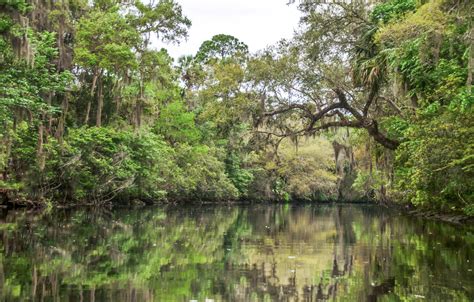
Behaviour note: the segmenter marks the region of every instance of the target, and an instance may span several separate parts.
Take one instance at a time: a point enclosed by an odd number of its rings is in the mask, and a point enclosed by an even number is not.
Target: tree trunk
[[[115,109],[115,113],[118,117],[120,114],[120,97],[122,88],[122,84],[120,80],[117,80],[116,83],[115,88],[116,90],[114,94],[114,101],[116,106]]]
[[[97,84],[97,81],[99,77],[99,74],[98,70],[95,70],[93,76],[92,85],[90,93],[90,99],[88,100],[85,118],[84,120],[84,124],[87,125],[89,121],[91,108],[91,103],[94,96],[95,89]]]
[[[102,118],[103,100],[103,90],[101,81],[99,81],[98,94],[97,108],[96,115],[96,125],[97,127],[101,127],[102,122]]]
[[[136,106],[136,116],[135,127],[136,129],[140,128],[141,124],[141,114],[142,108],[141,110],[142,105],[141,104],[141,100],[139,100]]]
[[[391,150],[396,150],[400,144],[399,142],[391,139],[387,137],[379,131],[378,127],[378,123],[374,120],[373,120],[370,126],[366,127],[366,128],[369,133],[374,139],[377,142],[386,148],[390,149]]]
[[[40,171],[43,171],[45,167],[45,162],[43,146],[44,144],[44,126],[42,121],[41,121],[38,127],[38,139],[37,152],[37,156],[38,166]]]
[[[4,129],[4,134],[2,138],[2,144],[5,148],[6,149],[2,150],[5,154],[5,160],[1,178],[3,181],[7,181],[8,177],[8,171],[10,158],[11,148],[10,132],[6,121],[4,121],[3,124],[5,131]]]
[[[33,267],[32,280],[32,300],[35,301],[37,289],[38,281],[38,275],[37,271],[36,266]]]
[[[90,113],[91,107],[91,101],[89,100],[87,104],[86,112],[84,121],[84,125],[88,125]]]
[[[64,96],[63,101],[61,106],[62,108],[61,116],[60,116],[58,124],[56,131],[55,136],[59,141],[61,143],[62,143],[64,132],[66,116],[67,116],[69,105],[68,99],[68,95],[67,92]]]
[[[377,121],[373,119],[369,118],[362,114],[348,103],[345,93],[342,89],[338,88],[334,90],[343,108],[347,109],[357,121],[356,127],[364,128],[368,131],[369,135],[373,137],[375,141],[379,143],[383,146],[391,150],[395,150],[399,145],[400,143],[387,137],[379,130]],[[366,103],[370,105],[370,99]],[[319,114],[324,113],[325,112],[320,112]],[[369,107],[366,111],[368,112]]]
[[[5,273],[3,265],[3,258],[1,262],[0,260],[0,292],[4,293],[5,281]]]
[[[142,80],[140,80],[140,95],[136,105],[136,122],[135,124],[137,130],[141,125],[142,109],[143,111],[142,106],[144,98],[144,85]]]
[[[469,53],[468,64],[468,75],[466,83],[467,87],[471,90],[471,94],[472,92],[473,77],[474,71],[474,28],[472,25],[468,36]]]

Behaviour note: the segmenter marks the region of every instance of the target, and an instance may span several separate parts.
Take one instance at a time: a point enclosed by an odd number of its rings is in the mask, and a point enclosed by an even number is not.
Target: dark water
[[[402,216],[375,206],[285,206],[273,206],[149,208],[145,209],[105,211],[68,211],[49,213],[11,212],[0,214],[0,301],[183,301],[211,299],[215,301],[474,301],[474,237],[471,227],[456,227],[438,222]]]

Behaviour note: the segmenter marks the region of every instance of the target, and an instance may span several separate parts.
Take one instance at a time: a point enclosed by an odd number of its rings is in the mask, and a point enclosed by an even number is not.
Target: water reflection
[[[472,228],[454,226],[401,216],[378,207],[366,206],[253,206],[249,207],[151,208],[134,210],[98,211],[59,211],[52,214],[25,212],[11,212],[0,214],[0,300],[8,301],[181,301],[213,299],[217,301],[415,301],[422,298],[428,301],[470,301],[474,300],[473,246]]]

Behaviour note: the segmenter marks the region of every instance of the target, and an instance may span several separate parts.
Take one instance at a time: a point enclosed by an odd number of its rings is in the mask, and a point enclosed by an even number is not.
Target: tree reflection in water
[[[256,205],[251,207],[237,206],[127,209],[109,212],[101,211],[59,211],[54,213],[8,212],[0,215],[0,301],[182,301],[212,299],[219,301],[385,301],[412,300],[423,297],[430,301],[471,301],[474,297],[472,254],[474,243],[471,229],[405,217],[375,206],[310,206]]]

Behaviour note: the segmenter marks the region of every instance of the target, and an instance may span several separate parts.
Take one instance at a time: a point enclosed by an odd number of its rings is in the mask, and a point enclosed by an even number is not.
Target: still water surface
[[[210,299],[217,301],[474,301],[474,235],[472,227],[461,227],[395,214],[381,207],[353,205],[311,206],[258,205],[254,206],[221,206],[120,209],[109,212],[84,210],[58,211],[53,213],[9,212],[0,214],[0,301],[203,301]]]

